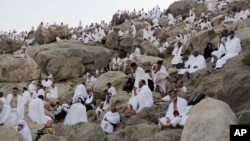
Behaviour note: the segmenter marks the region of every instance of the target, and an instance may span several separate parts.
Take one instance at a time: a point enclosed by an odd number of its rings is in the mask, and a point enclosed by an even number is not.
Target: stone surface
[[[221,101],[210,98],[205,98],[205,99],[201,101],[196,105],[193,107],[184,127],[183,132],[181,137],[181,141],[200,141],[198,140],[207,141],[213,141],[217,140],[224,141],[228,141],[230,137],[229,126],[231,125],[238,124],[237,118],[236,117],[229,106],[225,103]]]
[[[29,81],[35,79],[37,79],[40,75],[41,71],[39,67],[35,61],[31,58],[16,58],[12,55],[8,55],[4,54],[6,55],[0,55],[0,61],[1,59],[0,66],[1,66],[0,71],[0,82],[22,82]]]
[[[38,28],[35,32],[35,38],[37,43],[42,44],[47,44],[53,42],[57,41],[56,40],[56,37],[58,37],[62,39],[68,39],[68,38],[70,35],[70,31],[68,27],[69,26],[59,26],[54,29],[52,28],[47,29],[42,27],[38,27]]]

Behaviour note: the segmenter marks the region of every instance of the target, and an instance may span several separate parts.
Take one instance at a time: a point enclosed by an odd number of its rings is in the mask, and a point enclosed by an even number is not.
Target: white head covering
[[[23,129],[20,131],[18,132],[28,141],[32,141],[32,137],[30,131],[30,130],[25,120],[19,120],[18,123],[19,124],[15,127],[17,131],[18,125],[23,125]]]

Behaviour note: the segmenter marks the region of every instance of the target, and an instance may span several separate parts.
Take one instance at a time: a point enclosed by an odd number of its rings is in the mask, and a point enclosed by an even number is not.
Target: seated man
[[[146,107],[152,107],[154,103],[153,100],[153,96],[152,92],[146,84],[145,79],[144,81],[143,79],[139,81],[139,88],[135,88],[135,89],[139,89],[140,90],[135,90],[134,96],[130,98],[128,107],[129,111],[131,114],[135,114],[139,112],[145,108]]]
[[[19,120],[16,127],[15,126],[16,131],[20,133],[24,139],[26,139],[28,141],[32,141],[32,136],[29,128],[26,122],[27,121],[21,120]]]
[[[101,113],[107,110],[107,109],[109,105],[110,98],[112,97],[112,94],[107,91],[109,90],[104,90],[104,94],[106,95],[105,101],[101,102],[100,104],[95,111],[96,114],[94,120],[97,120],[99,118]]]
[[[185,68],[183,69],[179,69],[179,73],[178,71],[179,76],[181,76],[185,74],[186,73],[191,74],[189,73],[194,73],[205,68],[206,68],[206,63],[205,59],[203,55],[199,55],[198,52],[199,51],[195,51],[194,50],[193,55],[190,55],[187,62],[185,62]],[[189,79],[189,74],[188,77]]]
[[[240,53],[241,49],[241,46],[240,39],[234,36],[234,31],[230,31],[229,35],[228,40],[225,45],[226,47],[227,52],[226,55],[219,59],[218,60],[216,63],[215,69],[216,67],[216,69],[220,69],[227,61],[228,60],[236,56]]]
[[[58,88],[53,84],[52,84],[49,91],[46,95],[47,98],[52,99],[57,99],[58,97]]]
[[[87,112],[88,111],[92,109],[93,109],[97,108],[95,106],[96,102],[93,92],[89,92],[88,94],[89,96],[87,98],[85,104]]]
[[[181,121],[182,115],[185,114],[185,110],[187,105],[187,101],[184,99],[180,97],[178,97],[177,92],[173,90],[172,89],[169,93],[170,98],[172,101],[169,105],[168,110],[165,117],[163,117],[159,120],[159,124],[158,125],[160,129],[172,127],[177,127]]]
[[[64,122],[64,125],[73,125],[78,123],[87,122],[88,122],[87,114],[86,112],[86,108],[84,104],[83,98],[81,97],[77,97],[77,99],[75,103],[71,105],[71,106],[67,115]]]
[[[114,128],[120,123],[120,116],[118,112],[116,111],[116,107],[114,106],[112,106],[110,111],[109,111],[106,113],[105,114],[101,123],[101,127],[104,132],[108,134],[113,132]]]
[[[44,96],[43,95],[39,95],[38,98],[36,98],[30,101],[29,106],[28,116],[29,116],[32,121],[38,124],[45,124],[47,121],[52,120],[51,117],[45,115],[45,106],[43,100],[44,100]]]
[[[107,82],[108,92],[109,93],[113,94],[111,95],[113,96],[117,94],[116,88],[112,86],[113,85],[109,82],[108,84]]]
[[[118,54],[115,54],[110,63],[110,68],[109,66],[110,70],[116,71],[120,71],[122,64],[121,60],[118,56]]]

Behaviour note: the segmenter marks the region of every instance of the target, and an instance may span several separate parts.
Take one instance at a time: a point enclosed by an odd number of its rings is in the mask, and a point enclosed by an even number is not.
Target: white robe
[[[108,92],[112,94],[112,96],[117,94],[116,88],[112,86],[108,89]]]
[[[47,81],[45,80],[43,80],[41,81],[42,85],[43,86],[47,88],[51,86],[53,82],[52,81],[48,79]]]
[[[152,75],[155,86],[158,85],[160,89],[160,92],[164,94],[166,93],[166,77],[168,76],[168,72],[166,70],[165,66],[162,65],[160,70],[159,71],[155,73],[153,71]]]
[[[53,98],[54,99],[58,98],[58,89],[55,85],[53,89],[52,86],[49,91],[49,93],[47,93],[46,97],[49,98]]]
[[[181,57],[182,51],[183,46],[179,47],[175,47],[177,48],[172,51],[176,51],[171,54],[174,54],[174,56],[171,61],[171,63],[175,65],[179,63],[180,63],[184,62],[182,60],[182,55]]]
[[[104,132],[108,133],[112,133],[114,128],[112,124],[118,124],[120,121],[120,116],[118,112],[113,113],[110,111],[109,111],[106,113],[105,114],[101,123],[101,127]],[[106,117],[106,121],[105,119]]]
[[[31,98],[30,92],[26,91],[23,93],[23,96],[24,104],[28,104]]]
[[[221,68],[227,61],[228,60],[236,56],[240,53],[241,49],[240,39],[236,37],[232,38],[234,39],[229,39],[226,44],[225,46],[226,46],[227,51],[226,55],[221,58],[218,61],[217,59],[216,66],[215,68]]]
[[[34,86],[35,81],[32,81],[31,84],[28,85],[28,89],[30,93],[35,93],[37,88],[35,84]]]
[[[112,60],[112,69],[117,70],[120,66],[121,68],[122,63],[120,58],[119,57],[115,58],[115,56]]]
[[[178,74],[183,74],[187,72],[190,73],[194,73],[205,68],[206,68],[206,61],[203,55],[199,55],[196,57],[195,57],[192,55],[190,55],[188,60],[185,64],[185,67],[187,68],[183,69],[179,69]],[[197,68],[193,68],[196,66],[197,66]],[[189,65],[189,69],[188,67]]]
[[[17,108],[11,108],[10,104],[11,102],[11,100],[13,96],[12,94],[8,94],[6,98],[6,101],[4,105],[1,113],[0,114],[0,124],[3,124],[10,127],[15,127],[18,121],[19,120],[24,118],[24,105],[23,101],[22,96],[18,95],[17,102]]]
[[[86,87],[82,84],[80,84],[76,87],[73,98],[73,104],[77,99],[78,97],[87,98],[88,96],[86,89]]]
[[[212,52],[211,55],[214,56],[216,56],[219,60],[223,54],[226,54],[226,48],[225,47],[221,42],[218,47],[218,50]],[[212,57],[211,61],[213,64],[214,60],[214,57]]]
[[[178,117],[174,117],[174,113],[173,115],[174,110],[174,106],[173,102],[170,103],[165,117],[161,118],[160,121],[161,123],[166,125],[167,117],[169,118],[171,122],[173,127],[176,127],[181,121],[181,115],[182,117],[185,113],[186,108],[187,104],[187,102],[184,98],[178,97],[177,98],[177,109],[179,113],[179,116]],[[159,125],[160,127],[160,124]]]
[[[129,104],[132,105],[133,108],[137,113],[144,109],[146,107],[152,107],[154,103],[153,100],[153,95],[151,91],[147,85],[145,85],[141,87],[138,94],[136,96],[132,96],[129,101]]]
[[[36,99],[31,100],[29,104],[28,115],[32,121],[33,122],[37,123],[38,124],[45,124],[48,122],[46,121],[52,120],[51,117],[45,115],[44,104],[44,103],[40,98],[36,98]]]
[[[24,138],[26,141],[32,141],[32,136],[29,128],[26,122],[27,121],[21,120],[19,120],[18,123],[19,124],[23,125],[23,129],[20,131],[19,132]],[[18,126],[17,126],[15,128],[17,132],[18,130],[17,131]]]
[[[79,103],[74,103],[76,104],[71,105],[70,109],[65,119],[64,124],[65,125],[72,125],[82,122],[88,122],[86,110],[86,108],[83,104]]]
[[[136,69],[134,74],[135,78],[134,87],[139,88],[138,84],[140,80],[143,80],[141,79],[145,80],[145,81],[147,85],[148,80],[148,76],[145,72],[141,67],[137,67],[137,69]]]

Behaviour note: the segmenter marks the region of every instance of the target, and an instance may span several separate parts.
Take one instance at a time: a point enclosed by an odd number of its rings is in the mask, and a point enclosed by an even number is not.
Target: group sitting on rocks
[[[100,24],[92,24],[83,28],[80,20],[79,27],[71,29],[71,40],[81,40],[85,45],[91,41],[98,43],[102,43],[104,37],[114,32],[117,32],[120,37],[125,36],[136,38],[137,31],[133,22],[139,20],[144,22],[142,40],[148,41],[156,47],[160,53],[165,53],[171,45],[174,47],[170,54],[172,57],[171,62],[167,62],[162,59],[152,64],[150,73],[146,72],[139,64],[136,59],[142,55],[140,49],[136,47],[122,59],[117,52],[111,57],[106,69],[96,70],[96,75],[86,71],[83,77],[83,82],[76,86],[72,99],[67,101],[58,101],[59,91],[53,79],[53,74],[50,74],[40,81],[35,80],[30,82],[30,84],[23,88],[23,92],[20,96],[20,90],[16,87],[13,88],[11,93],[4,97],[2,92],[0,92],[0,99],[4,104],[3,109],[0,114],[0,124],[14,128],[24,136],[28,141],[32,140],[28,126],[24,119],[25,109],[28,109],[28,116],[35,124],[45,124],[49,121],[59,124],[62,123],[67,126],[74,125],[78,123],[94,122],[101,118],[101,122],[100,127],[105,133],[109,134],[113,132],[118,125],[119,127],[121,120],[121,113],[118,112],[115,104],[111,105],[111,98],[118,93],[114,85],[107,81],[107,88],[103,90],[104,99],[99,103],[97,103],[94,91],[87,91],[86,85],[90,83],[95,83],[100,77],[104,73],[108,71],[121,71],[130,76],[134,81],[128,91],[131,96],[127,103],[126,109],[124,109],[126,117],[130,117],[139,113],[146,108],[150,108],[156,105],[160,105],[163,103],[170,102],[168,109],[165,116],[158,119],[157,125],[160,129],[169,128],[183,128],[185,123],[183,116],[189,103],[182,97],[178,94],[189,92],[183,82],[184,75],[189,79],[191,74],[204,70],[211,61],[214,69],[220,69],[230,59],[237,56],[241,51],[241,41],[235,34],[233,30],[224,29],[219,36],[218,47],[215,47],[209,42],[202,53],[197,50],[193,50],[188,53],[185,43],[197,34],[196,27],[200,28],[200,30],[208,30],[213,28],[210,22],[211,18],[209,13],[203,13],[199,21],[195,16],[195,8],[190,9],[189,16],[183,20],[178,15],[175,19],[171,13],[164,15],[157,4],[155,8],[147,13],[142,9],[140,12],[118,11],[116,15],[126,14],[133,15],[138,18],[125,20],[130,23],[131,28],[127,31],[114,31],[112,30],[106,35],[105,30],[109,25],[104,22]],[[186,36],[179,33],[172,36],[172,41],[167,41],[167,39],[161,40],[154,35],[157,29],[164,29],[164,27],[159,26],[158,19],[164,16],[168,18],[169,25],[174,26],[179,22],[185,22]],[[221,24],[225,27],[232,22],[243,20],[249,17],[249,9],[244,11],[240,11],[234,15],[227,15]],[[29,58],[26,47],[23,47],[21,53],[15,56],[19,58]],[[169,69],[175,69],[178,77],[174,83],[169,74]],[[46,29],[61,25],[51,25],[42,23],[38,26]],[[90,109],[94,111],[94,118],[90,120],[87,113]],[[211,13],[215,11],[210,3],[208,1],[208,7]],[[165,68],[164,63],[172,64],[172,68]],[[8,36],[12,38],[16,38],[14,32]],[[53,115],[48,115],[45,111],[53,111]],[[156,98],[156,93],[160,93],[161,97]],[[81,31],[81,37],[75,34]],[[105,116],[101,117],[102,113]]]

